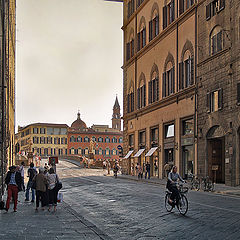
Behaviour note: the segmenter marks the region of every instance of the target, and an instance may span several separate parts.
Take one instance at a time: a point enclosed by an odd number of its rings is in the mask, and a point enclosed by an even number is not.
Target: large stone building
[[[9,165],[15,164],[14,153],[14,143],[15,121],[15,55],[16,51],[15,47],[16,39],[15,35],[16,31],[16,0],[9,0],[7,1],[0,1],[0,13],[1,17],[0,24],[0,40],[1,68],[0,93],[0,157],[0,161],[1,165],[0,174],[0,180],[1,184],[0,189],[3,189],[3,182],[4,176]],[[2,190],[0,196],[1,197]]]
[[[18,132],[16,138],[16,147],[19,151],[20,154],[26,155],[31,152],[35,155],[44,157],[51,156],[62,156],[67,155],[67,133],[68,125],[64,124],[42,123],[34,123],[28,125],[24,127],[19,127]]]
[[[136,165],[137,161],[142,165],[148,161],[151,163],[151,174],[161,178],[164,176],[163,168],[166,163],[172,162],[178,166],[180,172],[184,177],[187,173],[197,173],[196,148],[196,95],[195,88],[196,68],[197,60],[196,56],[197,52],[197,3],[192,0],[140,0],[136,1],[132,0],[124,0],[124,22],[122,28],[124,32],[124,63],[123,67],[124,83],[124,109],[123,113],[124,125],[124,139],[125,167],[130,174],[131,165]]]
[[[201,2],[198,8],[198,46],[199,50],[198,59],[198,134],[198,174],[203,175],[208,175],[213,178],[216,169],[216,178],[217,182],[229,185],[240,185],[240,93],[240,0],[227,1],[221,0],[206,0]]]
[[[113,108],[112,123],[112,129],[107,125],[93,125],[92,127],[88,128],[85,122],[81,120],[79,112],[77,115],[77,119],[73,122],[68,130],[68,156],[78,156],[84,158],[91,158],[91,150],[93,154],[94,160],[100,164],[104,160],[111,160],[109,161],[119,160],[119,153],[118,146],[122,146],[123,139],[123,135],[121,129],[121,125],[120,108],[117,97]]]

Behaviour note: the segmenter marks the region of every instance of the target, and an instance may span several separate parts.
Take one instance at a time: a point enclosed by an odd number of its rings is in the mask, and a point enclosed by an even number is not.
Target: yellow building
[[[124,99],[124,112],[123,116],[124,124],[124,152],[125,154],[124,165],[129,174],[138,162],[143,168],[147,161],[151,164],[151,175],[156,177],[163,178],[165,173],[164,166],[168,163],[177,165],[181,174],[185,176],[189,173],[197,173],[196,152],[196,140],[195,136],[196,128],[196,96],[195,87],[196,80],[197,22],[197,1],[189,0],[124,0],[124,18],[123,22],[124,40],[124,63],[123,67],[124,87],[123,91]]]
[[[38,123],[34,123],[24,127],[19,127],[16,139],[17,143],[15,148],[19,150],[18,154],[26,155],[30,152],[33,152],[34,155],[43,156],[41,157],[48,156],[61,156],[67,154],[67,133],[68,125],[64,124],[39,123]]]

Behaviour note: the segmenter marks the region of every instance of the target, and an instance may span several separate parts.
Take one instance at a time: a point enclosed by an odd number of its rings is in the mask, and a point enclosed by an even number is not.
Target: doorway
[[[225,183],[225,163],[224,159],[225,145],[224,138],[216,138],[208,140],[207,144],[208,146],[208,176],[217,183]]]

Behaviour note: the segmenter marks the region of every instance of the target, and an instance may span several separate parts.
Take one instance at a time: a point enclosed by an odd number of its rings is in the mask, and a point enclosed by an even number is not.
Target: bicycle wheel
[[[177,204],[177,207],[180,213],[180,214],[185,215],[187,213],[188,209],[188,201],[185,195],[181,195],[181,197]]]
[[[167,212],[171,212],[173,208],[173,206],[168,203],[168,200],[170,196],[169,194],[166,194],[165,199],[165,207],[167,211]]]

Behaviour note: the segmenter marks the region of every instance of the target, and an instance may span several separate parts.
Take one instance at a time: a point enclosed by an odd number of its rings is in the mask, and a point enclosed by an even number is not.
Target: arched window
[[[221,27],[220,26],[216,26],[212,31],[210,35],[210,42],[209,40],[210,44],[209,49],[210,55],[213,55],[223,50],[223,32]]]
[[[77,142],[82,142],[82,139],[79,135],[77,138]]]
[[[156,64],[154,64],[154,66],[152,68],[151,75],[150,73],[151,78],[149,82],[148,83],[148,100],[149,104],[153,103],[159,100],[159,77],[158,68]]]
[[[131,28],[129,40],[126,45],[126,59],[127,61],[134,56],[134,30],[132,29]]]
[[[175,74],[174,59],[171,53],[170,55],[170,52],[166,60],[164,70],[165,70],[163,74],[162,89],[162,97],[166,97],[174,93],[175,91]]]
[[[74,148],[71,148],[71,150],[70,154],[73,155],[74,155]],[[54,150],[55,150],[55,149],[54,148]],[[55,153],[54,152],[54,154],[55,154]]]
[[[143,48],[146,44],[146,22],[144,17],[142,17],[140,21],[139,31],[137,35],[138,40],[137,45],[138,43],[138,47],[137,49],[138,51]]]
[[[127,107],[128,113],[133,112],[134,110],[134,93],[133,82],[131,81],[129,92],[127,96]]]
[[[163,7],[163,29],[164,29],[169,25],[175,20],[175,0],[168,1],[168,4]]]
[[[89,140],[90,142],[89,137],[85,136],[87,137],[84,137],[84,142],[89,142]]]
[[[105,143],[110,143],[110,138],[108,137],[105,138]]]
[[[82,149],[80,148],[78,148],[78,154],[82,155],[80,154],[82,154]]]
[[[78,149],[74,149],[74,154],[77,155],[78,155]]]
[[[184,12],[194,4],[194,0],[179,0],[179,15],[180,15]]]
[[[74,142],[75,139],[74,136],[71,136],[70,138],[70,142]],[[54,141],[55,143],[55,138]]]
[[[158,3],[154,3],[153,7],[152,8],[151,21],[150,19],[149,26],[149,42],[156,37],[159,33],[159,8],[157,4]]]
[[[137,90],[138,109],[142,108],[146,106],[146,82],[145,75],[142,73],[141,73],[139,81],[139,86]]]
[[[85,148],[84,152],[86,156],[87,154],[88,156],[89,150],[88,152],[88,148]]]
[[[97,141],[95,136],[93,136],[92,139],[95,143]]]
[[[108,157],[110,154],[110,149],[107,147],[105,150],[105,153]]]
[[[112,138],[112,143],[117,143],[117,138],[115,137]]]
[[[186,88],[190,86],[194,83],[194,53],[193,46],[189,40],[187,40],[183,48],[181,59],[181,61],[179,64],[179,88],[180,90]]]
[[[99,137],[98,140],[98,142],[103,142],[103,138],[101,137]]]
[[[123,142],[123,138],[121,136],[119,139],[119,143],[122,143]]]
[[[112,151],[112,155],[116,155],[117,153],[115,147]]]
[[[99,155],[103,155],[103,152],[101,146],[99,149]]]

